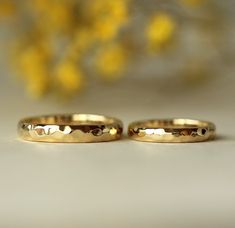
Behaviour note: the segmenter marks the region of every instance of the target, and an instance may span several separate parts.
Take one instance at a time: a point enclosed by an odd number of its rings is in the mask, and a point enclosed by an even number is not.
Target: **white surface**
[[[81,96],[78,101],[66,106],[51,103],[50,101],[38,103],[26,100],[15,84],[1,82],[0,103],[1,107],[0,156],[0,227],[6,228],[69,227],[102,227],[129,227],[175,227],[235,227],[235,149],[234,118],[235,114],[234,101],[234,79],[227,77],[214,82],[210,86],[171,94],[164,92],[162,87],[158,93],[158,88],[151,82],[134,82],[130,88],[124,82],[112,88],[98,88],[87,95]],[[118,117],[124,120],[126,127],[129,121],[146,118],[179,117],[189,117],[210,120],[217,124],[219,137],[216,141],[210,142],[190,144],[156,144],[131,141],[126,138],[116,142],[93,144],[52,144],[23,142],[17,139],[16,130],[17,121],[24,116],[58,112],[101,113]],[[143,88],[147,88],[142,93],[138,92]]]

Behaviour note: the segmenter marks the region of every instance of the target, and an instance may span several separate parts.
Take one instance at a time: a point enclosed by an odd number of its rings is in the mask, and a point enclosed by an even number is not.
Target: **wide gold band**
[[[216,128],[214,124],[210,122],[197,120],[185,119],[163,119],[159,120],[151,120],[139,121],[131,123],[128,128],[128,133],[130,137],[135,140],[141,141],[152,142],[172,142],[176,143],[189,142],[197,142],[209,140],[215,138],[215,132]]]
[[[47,142],[61,142],[65,143],[70,142],[74,143],[83,142],[95,142],[110,141],[120,139],[122,134],[123,129],[123,125],[121,121],[115,118],[103,116],[104,115],[82,114],[66,114],[64,115],[53,115],[33,117],[24,119],[19,122],[18,127],[18,131],[19,135],[22,139],[30,141]]]

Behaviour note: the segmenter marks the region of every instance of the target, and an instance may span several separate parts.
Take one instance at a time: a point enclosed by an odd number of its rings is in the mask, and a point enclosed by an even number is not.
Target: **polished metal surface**
[[[84,114],[67,114],[63,115],[52,115],[35,117],[27,118],[21,120],[18,125],[18,133],[21,138],[25,140],[31,141],[44,142],[70,142],[74,143],[79,142],[95,142],[110,141],[120,139],[122,134],[123,129],[123,125],[121,121],[115,118],[111,117],[107,117],[102,115]]]
[[[128,132],[130,138],[138,141],[155,142],[175,142],[179,143],[184,142],[199,142],[209,140],[215,138],[215,130],[216,128],[214,124],[210,122],[197,120],[185,119],[167,119],[159,120],[147,120],[134,122],[129,125]]]

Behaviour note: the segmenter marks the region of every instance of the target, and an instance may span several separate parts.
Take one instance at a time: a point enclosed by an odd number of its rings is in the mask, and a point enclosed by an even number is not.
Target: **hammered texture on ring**
[[[26,118],[19,121],[18,126],[18,133],[21,138],[28,141],[45,142],[60,142],[67,143],[90,142],[96,142],[111,141],[120,139],[122,135],[123,130],[123,126],[122,122],[118,119],[101,115],[85,114],[65,114],[63,115],[50,115],[34,117]]]
[[[198,142],[210,140],[215,138],[215,134],[216,128],[214,124],[210,122],[206,121],[195,120],[189,119],[156,119],[150,120],[138,121],[131,123],[128,128],[128,134],[131,139],[139,141],[152,142],[166,142],[170,143],[172,142],[176,143],[191,142]]]

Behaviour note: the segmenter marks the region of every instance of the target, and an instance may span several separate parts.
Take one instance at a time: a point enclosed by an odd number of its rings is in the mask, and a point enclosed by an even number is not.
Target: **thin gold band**
[[[18,133],[21,138],[28,141],[47,142],[59,142],[68,143],[89,142],[95,142],[110,141],[120,139],[122,134],[123,128],[122,122],[118,119],[101,115],[85,114],[66,114],[64,115],[51,115],[34,117],[22,119],[18,124]]]
[[[214,138],[215,134],[216,128],[214,124],[210,122],[197,120],[187,119],[163,119],[157,120],[151,120],[139,121],[131,123],[128,128],[128,134],[130,138],[138,141],[155,142],[173,142],[177,143],[190,142],[199,142],[209,140]]]

